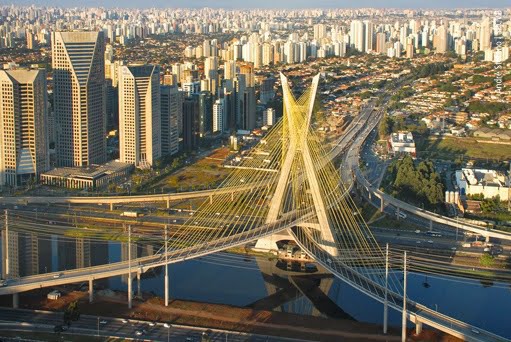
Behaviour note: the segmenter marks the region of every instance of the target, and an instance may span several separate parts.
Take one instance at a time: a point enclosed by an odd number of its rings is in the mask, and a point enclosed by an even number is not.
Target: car
[[[416,241],[417,244],[421,244],[421,241],[419,240]]]
[[[139,330],[136,330],[135,333],[135,335],[140,336],[144,335],[143,334],[143,332]]]
[[[162,325],[166,328],[170,328],[172,326],[168,323],[165,323]]]
[[[176,223],[178,221],[175,219],[174,218],[173,223]]]
[[[480,331],[478,329],[474,328],[472,328],[471,331],[476,334],[480,334]]]
[[[8,281],[4,279],[0,279],[0,287],[4,287],[8,285],[7,282]]]
[[[128,320],[126,319],[122,319],[122,323],[125,324],[129,323],[128,322]]]
[[[54,274],[53,277],[55,279],[61,278],[60,277],[64,274],[62,273],[57,273],[59,274]]]
[[[431,244],[435,243],[431,240],[426,241]]]
[[[153,322],[149,322],[148,325],[152,327],[154,327],[156,324]]]
[[[104,320],[100,320],[99,323],[103,325],[107,324],[107,321],[103,319]]]
[[[452,252],[453,251],[456,251],[458,249],[455,247],[451,247]]]
[[[419,234],[422,232],[419,230],[415,230],[415,233]]]

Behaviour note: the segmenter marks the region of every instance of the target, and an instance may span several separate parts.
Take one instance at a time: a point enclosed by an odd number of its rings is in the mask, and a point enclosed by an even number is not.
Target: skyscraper
[[[482,21],[480,27],[479,36],[480,46],[479,50],[481,51],[485,51],[487,49],[491,48],[491,25],[490,20],[488,17],[484,17]]]
[[[152,65],[132,65],[128,66],[121,66],[119,73],[119,110],[120,162],[131,163],[138,167],[144,168],[151,167],[157,159],[161,157],[161,115],[160,98],[159,67]]]
[[[197,95],[193,98],[186,98],[183,102],[183,149],[186,153],[196,149],[199,143],[198,124],[199,105]]]
[[[182,114],[182,97],[177,86],[161,86],[161,155],[172,155],[177,153],[179,149],[179,129],[178,125],[180,121],[179,118]]]
[[[218,132],[222,132],[224,129],[223,125],[225,113],[224,100],[223,98],[217,100],[216,101],[213,106],[213,133]]]
[[[40,174],[49,169],[49,147],[47,125],[47,99],[46,72],[42,70],[23,70],[0,70],[0,185],[18,186],[25,184],[32,178],[38,179]]]
[[[364,34],[364,23],[361,21],[357,20],[353,20],[351,23],[350,28],[350,46],[356,49],[361,52],[363,52],[365,48],[364,39],[365,35]]]
[[[368,21],[364,21],[365,45],[364,47],[366,52],[373,51],[373,41],[374,29],[374,25],[372,22]]]
[[[53,32],[52,37],[52,57],[54,92],[54,107],[57,132],[56,147],[58,164],[62,166],[85,166],[104,162],[106,158],[106,117],[104,57],[104,40],[102,32]]]
[[[436,52],[439,53],[446,53],[448,49],[448,31],[446,26],[444,25],[440,25],[442,26],[438,27],[436,32],[434,38],[433,44]]]

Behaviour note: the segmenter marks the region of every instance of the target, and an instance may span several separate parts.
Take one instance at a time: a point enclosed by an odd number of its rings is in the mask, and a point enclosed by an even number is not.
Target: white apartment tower
[[[224,103],[224,99],[217,99],[213,106],[213,133],[218,132],[223,132],[224,128],[223,125],[225,114],[224,115],[225,108]]]
[[[25,184],[32,178],[38,179],[40,174],[49,169],[49,147],[47,127],[47,98],[46,75],[45,70],[29,70],[19,69],[17,70],[0,70],[0,185],[19,186]]]
[[[160,96],[159,67],[151,65],[130,65],[120,67],[119,76],[119,125],[120,147],[120,161],[133,164],[137,167],[146,168],[153,166],[156,160],[161,157],[161,115]]]
[[[58,164],[62,166],[88,166],[92,164],[103,163],[106,158],[106,107],[105,86],[104,53],[105,46],[103,32],[53,32],[52,37],[52,57],[54,92],[54,108],[57,133],[56,146]]]

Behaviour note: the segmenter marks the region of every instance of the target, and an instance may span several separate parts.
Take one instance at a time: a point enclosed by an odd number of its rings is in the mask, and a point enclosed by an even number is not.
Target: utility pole
[[[8,218],[8,211],[6,208],[4,212],[5,214],[5,238],[6,258],[6,268],[5,272],[6,276],[6,279],[9,278],[9,271],[10,273],[9,266],[9,229]]]
[[[385,267],[385,282],[384,303],[384,307],[383,328],[383,333],[387,335],[388,323],[388,282],[389,260],[389,246],[387,242],[386,246]]]
[[[406,331],[407,319],[406,304],[407,296],[406,298],[407,284],[407,253],[408,252],[404,251],[403,268],[403,298],[402,319],[402,342],[406,342]]]
[[[168,306],[169,297],[168,288],[169,284],[168,271],[168,256],[167,252],[168,244],[168,225],[165,225],[165,235],[164,239],[165,247],[164,251],[165,255],[165,279],[164,283],[165,291],[165,306]]]
[[[508,183],[508,211],[511,211],[511,198],[510,194],[511,188],[511,159],[509,162]]]
[[[128,306],[130,310],[132,307],[132,286],[131,267],[131,225],[128,225],[128,261],[129,267],[128,280]]]

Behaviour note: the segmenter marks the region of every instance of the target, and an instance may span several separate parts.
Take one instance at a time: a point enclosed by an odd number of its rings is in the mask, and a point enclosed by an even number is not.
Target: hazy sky
[[[185,7],[189,8],[191,7],[252,8],[338,8],[371,7],[404,8],[456,8],[461,7],[465,8],[476,7],[510,7],[510,0],[431,0],[427,1],[383,0],[310,0],[231,0],[148,0],[74,0],[22,0],[12,1],[4,1],[21,5],[29,5],[33,4],[43,6],[49,5],[65,7],[85,6],[90,7],[138,7],[142,8],[153,7]]]

